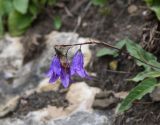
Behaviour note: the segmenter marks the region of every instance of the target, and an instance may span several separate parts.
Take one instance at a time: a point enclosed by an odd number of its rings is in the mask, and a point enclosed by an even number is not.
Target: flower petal
[[[52,68],[53,66],[53,70],[56,74],[60,75],[61,71],[61,67],[60,60],[57,56],[54,58],[53,64]]]
[[[74,69],[80,70],[83,66],[83,55],[79,49],[75,54],[72,60],[71,68]]]
[[[59,77],[59,75],[53,73],[49,81],[49,83],[52,83],[56,81]]]
[[[84,78],[85,77],[89,79],[90,79],[89,75],[88,75],[83,66],[84,64],[84,57],[81,51],[79,49],[75,54],[73,58],[72,63],[70,69],[71,75],[77,74],[81,77]]]
[[[49,77],[51,77],[53,73],[58,74],[56,75],[60,75],[61,71],[61,66],[59,58],[56,56],[54,56],[54,58],[52,60],[49,71],[45,74]]]
[[[77,73],[80,77],[84,78],[85,77],[89,77],[87,73],[84,69],[80,69],[82,70],[76,70]]]
[[[61,75],[60,78],[61,76],[61,81],[64,87],[67,88],[69,86],[70,80],[70,74],[68,73],[64,70],[61,71]]]
[[[77,72],[76,71],[75,68],[71,66],[70,69],[70,74],[73,75]]]

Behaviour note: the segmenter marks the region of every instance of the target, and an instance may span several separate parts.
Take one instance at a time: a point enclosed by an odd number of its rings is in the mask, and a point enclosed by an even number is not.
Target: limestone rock
[[[153,101],[160,101],[160,87],[157,87],[150,95]]]
[[[14,111],[18,105],[20,97],[18,96],[15,97],[9,101],[7,102],[8,103],[2,106],[1,104],[0,109],[0,118],[3,117],[4,117],[8,114]]]

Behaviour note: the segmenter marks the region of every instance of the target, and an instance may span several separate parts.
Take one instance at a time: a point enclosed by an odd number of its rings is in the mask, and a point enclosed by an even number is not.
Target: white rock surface
[[[13,77],[17,70],[22,66],[23,56],[23,47],[20,41],[21,38],[13,38],[8,35],[6,35],[3,40],[0,40],[0,61],[1,59],[0,64],[0,71],[3,71],[4,72],[4,76],[7,78],[9,78]]]
[[[80,83],[75,83],[71,85],[67,94],[67,98],[69,102],[69,106],[68,107],[64,109],[61,107],[58,108],[54,106],[49,106],[40,110],[31,112],[27,115],[21,118],[8,118],[1,120],[0,121],[0,125],[111,125],[111,120],[109,120],[108,116],[97,112],[92,110],[92,108],[91,107],[94,100],[95,94],[100,91],[98,88],[89,87],[85,82],[78,82]]]
[[[2,114],[2,117],[6,115],[7,111],[13,111],[19,101],[13,101],[12,105],[4,109],[5,105],[10,104],[10,100],[18,95],[21,97],[21,95],[29,95],[35,91],[40,92],[48,91],[52,90],[55,91],[58,89],[60,83],[59,80],[55,87],[51,88],[52,85],[48,84],[48,79],[44,78],[44,73],[48,70],[51,60],[55,53],[54,48],[54,44],[68,44],[83,43],[89,40],[86,38],[79,37],[79,35],[75,33],[65,33],[51,32],[46,38],[46,48],[40,56],[36,59],[30,62],[23,66],[22,63],[24,55],[23,54],[23,47],[20,41],[20,38],[17,39],[6,36],[5,39],[1,40],[0,45],[0,78],[1,76],[0,83],[0,100],[1,98],[0,105],[2,112],[0,109],[0,114]],[[30,112],[25,116],[18,118],[12,118],[8,117],[6,118],[0,119],[0,125],[110,125],[110,121],[107,115],[95,112],[91,107],[94,100],[95,94],[99,92],[99,89],[88,86],[85,82],[80,82],[78,83],[73,83],[70,87],[66,97],[69,102],[69,106],[65,109],[61,107],[58,108],[53,106],[49,106],[34,112]],[[89,63],[92,55],[89,49],[89,45],[82,46],[82,51],[84,55],[85,59],[85,67]],[[79,45],[70,49],[68,55],[71,58],[75,52],[79,49]]]
[[[58,120],[52,120],[52,119],[47,122],[46,122],[42,119],[40,120],[33,117],[31,116],[33,115],[29,115],[25,117],[20,119],[15,119],[17,118],[10,119],[0,120],[0,124],[3,125],[112,125],[112,124],[106,115],[103,115],[96,112],[89,113],[87,112],[76,112],[76,113],[66,118],[56,119]]]

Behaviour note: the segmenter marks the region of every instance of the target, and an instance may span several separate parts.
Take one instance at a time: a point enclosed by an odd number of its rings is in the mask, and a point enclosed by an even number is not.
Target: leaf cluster
[[[128,80],[130,80],[135,82],[139,82],[139,84],[129,92],[128,96],[118,105],[117,112],[123,112],[130,108],[132,104],[135,100],[140,99],[145,95],[153,91],[157,84],[157,82],[156,78],[159,77],[160,77],[160,68],[151,67],[153,66],[160,67],[160,63],[158,62],[156,57],[152,54],[146,51],[138,44],[128,39],[126,39],[119,41],[115,46],[120,49],[125,48],[126,48],[127,52],[133,57],[135,57],[136,64],[139,66],[143,67],[143,71],[138,73],[136,76]],[[117,57],[119,54],[120,53],[116,50],[109,49],[107,48],[103,48],[97,52],[97,57],[99,57],[107,55],[112,55],[113,57]],[[140,60],[142,61],[139,61]]]
[[[56,2],[56,0],[0,0],[0,36],[2,37],[5,32],[8,31],[11,35],[15,36],[23,34],[28,28],[29,27],[31,26],[32,22],[36,19],[38,14],[42,11],[42,8],[46,5],[54,5]]]

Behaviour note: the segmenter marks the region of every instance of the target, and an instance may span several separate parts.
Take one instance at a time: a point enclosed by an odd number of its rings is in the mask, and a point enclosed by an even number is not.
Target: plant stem
[[[120,51],[122,50],[118,48],[109,44],[104,42],[94,41],[93,40],[88,42],[83,43],[71,44],[65,44],[57,45],[53,46],[56,48],[57,47],[70,47],[82,45],[91,44],[97,44],[102,45],[108,48],[112,48],[116,50]],[[155,68],[160,69],[160,67],[155,66],[146,62],[146,61],[140,59],[134,56],[133,56],[127,52],[122,52],[125,54],[127,54],[133,58],[153,68]]]

